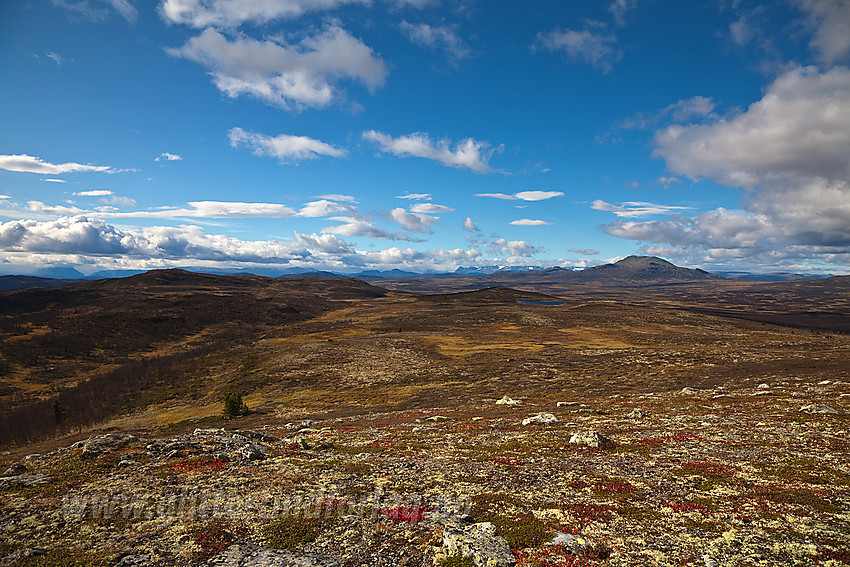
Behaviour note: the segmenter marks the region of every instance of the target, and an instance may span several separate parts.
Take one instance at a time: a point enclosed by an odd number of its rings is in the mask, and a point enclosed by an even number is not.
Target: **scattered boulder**
[[[807,413],[834,414],[840,413],[835,409],[829,406],[822,404],[807,404],[809,405],[802,406],[799,411]]]
[[[557,402],[556,407],[573,407],[578,406],[581,404],[578,402],[572,401],[570,402],[564,401],[561,401]]]
[[[437,422],[441,421],[445,421],[449,420],[449,418],[445,416],[439,415],[429,417],[424,420],[426,421]]]
[[[579,432],[572,435],[569,440],[569,444],[575,444],[580,446],[584,446],[596,448],[610,448],[616,445],[614,441],[594,431],[587,431],[585,432]]]
[[[547,425],[560,421],[557,417],[550,413],[540,413],[536,415],[526,418],[522,420],[522,425],[530,425],[532,424]]]
[[[581,536],[565,533],[555,530],[554,533],[555,535],[552,540],[546,543],[546,546],[562,545],[573,554],[576,555],[591,544],[586,539]]]
[[[631,419],[642,419],[646,417],[646,413],[639,409],[635,409],[624,417]]]
[[[471,558],[476,567],[512,567],[516,565],[516,560],[510,548],[505,540],[497,534],[495,526],[489,522],[483,522],[460,528],[445,528],[443,535],[443,543],[448,555],[460,555]]]
[[[242,459],[251,461],[256,460],[261,460],[265,459],[265,454],[260,447],[250,443],[242,446],[238,448],[236,452]]]
[[[15,463],[9,467],[2,475],[4,477],[17,476],[24,473],[29,472],[27,468],[24,464],[20,463]]]
[[[755,388],[760,389],[768,389],[771,387],[766,383],[761,383]]]
[[[201,445],[196,442],[178,441],[180,440],[167,443],[162,449],[163,452],[172,452],[176,451],[180,452],[185,451],[201,451]]]
[[[523,402],[513,399],[506,395],[500,399],[496,401],[496,405],[519,405]]]
[[[223,428],[196,428],[192,435],[195,436],[205,437],[208,436],[222,436],[227,435],[227,431]]]
[[[684,387],[681,391],[682,394],[688,395],[692,395],[698,393],[699,391],[698,389],[690,387]]]
[[[73,444],[70,448],[82,448],[82,456],[87,457],[92,457],[100,455],[102,453],[122,448],[129,444],[138,440],[138,438],[130,434],[116,433],[108,433],[110,434],[92,435],[87,439]]]
[[[248,438],[258,441],[266,443],[273,443],[279,441],[278,437],[259,431],[250,430],[246,431],[239,431],[238,433]]]
[[[222,567],[338,567],[342,565],[342,560],[334,556],[309,553],[295,553],[288,551],[268,548],[248,542],[233,545],[225,551],[210,560],[206,565]]]
[[[299,423],[287,423],[284,427],[288,430],[292,431],[296,431],[309,428],[316,423],[315,421],[307,419],[308,420],[303,420]]]

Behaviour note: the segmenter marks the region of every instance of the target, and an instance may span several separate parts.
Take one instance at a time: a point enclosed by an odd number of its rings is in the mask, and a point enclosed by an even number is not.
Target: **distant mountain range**
[[[741,272],[715,272],[725,278],[748,281],[771,282],[794,281],[809,279],[821,279],[834,276],[831,274],[805,274],[785,272],[757,273]]]
[[[648,256],[630,256],[617,262],[578,270],[569,268],[530,266],[503,266],[459,267],[453,272],[433,272],[419,273],[397,269],[387,270],[368,270],[350,274],[345,274],[300,268],[240,270],[189,268],[181,269],[197,273],[220,275],[256,275],[268,277],[305,277],[328,278],[352,277],[368,281],[441,278],[476,278],[483,285],[515,285],[527,281],[561,283],[606,283],[632,285],[667,283],[678,283],[726,278],[745,281],[776,282],[826,278],[831,275],[778,272],[764,274],[735,271],[727,271],[714,273],[699,269],[682,268],[658,257]],[[90,280],[113,278],[121,278],[146,273],[142,270],[108,270],[96,272],[87,276],[72,267],[58,267],[39,270],[33,275],[12,275],[0,276],[0,291],[36,287],[53,287],[69,285]]]

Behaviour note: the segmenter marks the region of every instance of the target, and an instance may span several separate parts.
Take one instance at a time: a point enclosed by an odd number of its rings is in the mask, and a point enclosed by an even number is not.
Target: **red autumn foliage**
[[[175,463],[171,466],[171,470],[182,472],[195,472],[217,470],[222,470],[228,466],[228,462],[218,459],[202,459],[195,461],[187,461]]]
[[[426,512],[433,510],[433,506],[414,506],[410,507],[398,506],[399,507],[378,510],[378,513],[394,521],[405,522],[410,524],[419,522],[423,520]]]

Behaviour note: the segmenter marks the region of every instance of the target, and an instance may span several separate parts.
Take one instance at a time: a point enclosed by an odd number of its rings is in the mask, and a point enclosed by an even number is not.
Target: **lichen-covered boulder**
[[[529,425],[533,424],[542,425],[547,425],[558,422],[559,420],[557,417],[550,413],[540,413],[536,415],[526,418],[522,420],[522,425]]]
[[[516,560],[510,548],[505,540],[497,534],[495,526],[489,522],[483,522],[460,528],[445,528],[443,535],[443,542],[446,552],[451,555],[460,555],[471,558],[476,567],[512,567],[516,565]]]
[[[554,531],[554,538],[545,544],[547,546],[553,546],[560,545],[569,550],[573,554],[577,554],[579,553],[590,545],[588,541],[583,536],[565,533],[558,531]]]
[[[265,454],[260,447],[250,443],[242,446],[237,449],[237,453],[242,459],[251,461],[254,460],[261,460],[265,459]]]
[[[594,431],[587,431],[573,434],[569,440],[569,444],[575,444],[580,446],[584,446],[596,448],[607,448],[614,447],[615,445],[614,441]]]

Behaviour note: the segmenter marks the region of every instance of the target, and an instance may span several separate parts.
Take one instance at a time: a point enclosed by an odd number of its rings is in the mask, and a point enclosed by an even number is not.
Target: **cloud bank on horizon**
[[[0,60],[9,80],[0,95],[4,127],[0,133],[0,273],[30,273],[47,266],[72,266],[84,271],[179,267],[452,270],[459,266],[526,265],[586,267],[636,253],[660,255],[681,265],[714,269],[850,273],[850,3],[845,0],[692,3],[615,0],[603,4],[544,1],[497,11],[468,0],[158,0],[37,0],[39,11],[11,4],[4,14],[9,32]]]

